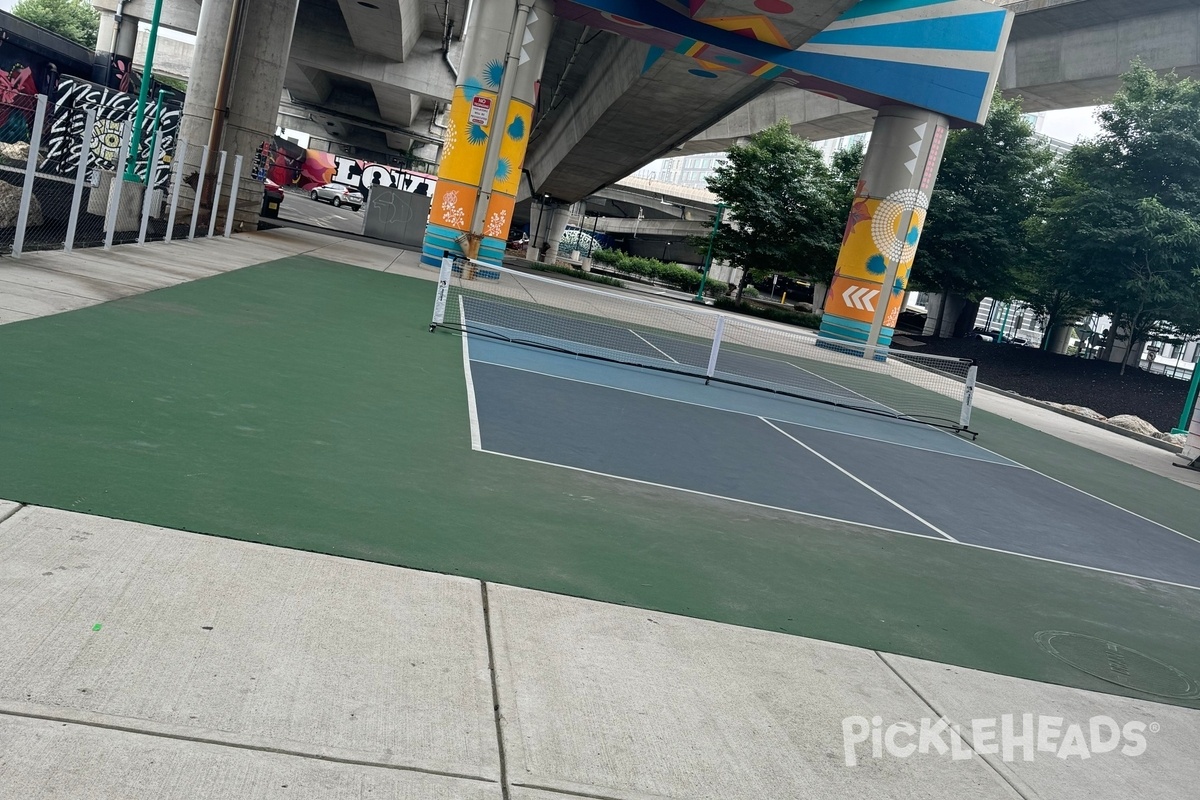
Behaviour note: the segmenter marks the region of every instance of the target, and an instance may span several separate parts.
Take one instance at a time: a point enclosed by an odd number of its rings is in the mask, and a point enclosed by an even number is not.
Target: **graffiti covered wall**
[[[126,121],[134,118],[138,97],[72,77],[63,77],[59,82],[54,99],[48,135],[47,166],[60,174],[73,174],[77,165],[88,108],[97,108],[97,118],[89,160],[89,169],[111,171],[116,169],[120,154],[121,133]],[[155,167],[153,184],[155,188],[166,189],[170,180],[171,156],[175,151],[182,115],[182,104],[173,98],[166,98],[163,104],[160,131],[163,155]],[[159,110],[157,97],[147,103],[142,129],[134,135],[139,144],[137,174],[145,179]]]
[[[338,183],[357,188],[370,188],[373,184],[431,196],[436,185],[436,178],[427,174],[339,155],[328,152],[301,148],[293,143],[277,137],[274,142],[264,142],[263,149],[256,160],[256,173],[283,186],[291,185],[306,190],[329,183]]]

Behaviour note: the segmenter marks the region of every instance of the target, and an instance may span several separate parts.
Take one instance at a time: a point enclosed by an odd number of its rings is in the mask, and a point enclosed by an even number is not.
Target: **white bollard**
[[[81,135],[81,147],[72,199],[72,204],[64,248],[66,252],[72,251],[77,228],[79,212],[81,207],[83,189],[86,179],[97,116],[97,108],[93,107],[87,110],[84,129]]]
[[[232,231],[236,209],[237,196],[239,190],[243,160],[243,155],[236,155],[234,161],[234,169],[232,179],[229,204],[226,212],[227,216],[224,231],[224,238],[228,239],[231,238]]]
[[[116,172],[110,185],[109,204],[106,217],[106,229],[104,249],[109,251],[112,247],[124,180],[124,176],[132,134],[133,120],[127,120],[124,126],[121,141],[121,147]]]
[[[47,96],[37,94],[34,125],[31,134],[25,174],[12,250],[13,258],[19,258],[23,250],[26,232],[33,196],[33,187],[36,176],[37,158],[39,153],[47,106]]]
[[[154,180],[157,166],[161,157],[161,148],[162,142],[160,134],[157,130],[154,135],[151,151],[151,159],[147,166],[147,172],[138,239],[138,246],[144,246],[147,234],[154,191]]]
[[[174,157],[175,171],[165,240],[166,244],[172,242],[180,194],[183,184],[185,161],[188,145],[186,140],[182,139],[178,143]]]
[[[209,218],[208,237],[212,238],[215,232],[217,216],[219,211],[224,172],[227,160],[227,151],[221,150],[219,163],[216,175],[216,181],[213,194],[213,203]]]
[[[198,176],[188,237],[189,240],[194,240],[199,216],[202,199],[209,154],[208,149],[202,149],[202,153]]]

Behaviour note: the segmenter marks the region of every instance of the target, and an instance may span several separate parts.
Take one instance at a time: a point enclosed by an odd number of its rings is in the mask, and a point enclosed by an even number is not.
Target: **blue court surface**
[[[944,541],[947,546],[970,546],[1200,589],[1200,542],[1023,466],[949,432],[927,425],[734,386],[706,383],[696,377],[625,366],[473,335],[464,338],[474,448],[485,452],[880,530]]]

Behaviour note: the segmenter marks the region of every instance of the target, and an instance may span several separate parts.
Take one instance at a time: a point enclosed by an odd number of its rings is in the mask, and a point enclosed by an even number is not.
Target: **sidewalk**
[[[1200,766],[1190,753],[1200,736],[1200,712],[1001,676],[813,640],[493,584],[0,501],[0,728],[0,799],[12,798],[313,798],[385,797],[544,800],[577,797],[647,800],[651,798],[1116,798],[1138,793],[1178,796],[1200,781]],[[433,280],[413,253],[291,229],[219,240],[0,260],[0,323],[55,313],[300,253]],[[1173,478],[1169,453],[982,391],[980,407]],[[872,756],[871,719],[877,715],[882,727],[943,717],[961,725],[965,743],[947,732],[938,740],[961,753]],[[1060,720],[1055,752],[989,753],[988,729],[972,732],[971,721],[1010,715]],[[1146,724],[1146,751],[1060,758],[1056,749],[1072,724],[1091,740],[1090,719]],[[864,734],[848,767],[844,731]]]

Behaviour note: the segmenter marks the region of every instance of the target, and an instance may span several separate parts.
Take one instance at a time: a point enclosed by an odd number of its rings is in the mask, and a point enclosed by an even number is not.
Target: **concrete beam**
[[[385,120],[403,127],[410,127],[421,108],[421,97],[399,88],[381,83],[372,84],[380,116]]]
[[[325,103],[331,95],[332,89],[328,75],[320,70],[298,64],[293,61],[289,61],[285,75],[285,87],[295,99],[310,103]]]
[[[1193,0],[1147,0],[1133,4],[1123,0],[1024,0],[1010,5],[1017,13],[998,85],[1007,96],[1022,96],[1026,111],[1037,111],[1088,106],[1106,101],[1119,87],[1119,77],[1138,56],[1154,69],[1200,78],[1200,10]],[[870,131],[875,111],[787,87],[776,87],[716,124],[680,148],[683,154],[721,151],[781,119],[788,119],[795,134],[815,141]]]
[[[422,33],[424,22],[418,0],[380,0],[367,6],[355,0],[338,0],[346,26],[356,47],[366,53],[397,61],[404,61]]]
[[[426,36],[416,40],[405,62],[366,52],[357,48],[336,6],[331,8],[303,2],[297,19],[290,59],[296,64],[339,76],[373,84],[381,84],[440,101],[449,101],[452,97],[455,81],[450,68],[443,59],[440,40]]]
[[[196,0],[166,0],[164,1],[159,25],[174,30],[194,35],[197,31],[201,4]],[[129,0],[123,4],[118,0],[92,0],[91,5],[98,10],[114,13],[123,5],[122,13],[149,23],[153,16],[155,0]]]
[[[655,237],[682,241],[688,237],[705,236],[711,229],[703,222],[683,220],[645,220],[627,219],[601,217],[596,224],[596,231],[614,234],[636,234],[641,237]]]
[[[187,42],[160,36],[156,45],[153,69],[156,75],[162,75],[186,81],[190,74],[194,55],[194,45]],[[144,66],[149,40],[149,27],[138,30],[134,54],[134,64],[139,70]]]
[[[1108,99],[1119,87],[1119,77],[1139,57],[1151,68],[1162,71],[1173,70],[1184,76],[1200,77],[1200,9],[1192,2],[1185,7],[1152,14],[1139,14],[1103,24],[1043,35],[1021,36],[1010,43],[1002,69],[1001,84],[1006,94],[1024,96],[1027,110],[1035,111],[1092,105]],[[1083,8],[1100,0],[1089,0]]]
[[[681,140],[690,138],[688,128],[699,132],[769,87],[756,78],[726,73],[720,92],[698,93],[693,79],[686,72],[695,62],[673,54],[664,55],[649,70],[643,70],[649,46],[608,35],[598,51],[589,53],[591,68],[579,89],[563,99],[549,130],[532,138],[526,165],[538,193],[548,193],[559,199],[576,201],[633,172],[642,164],[671,150]]]

